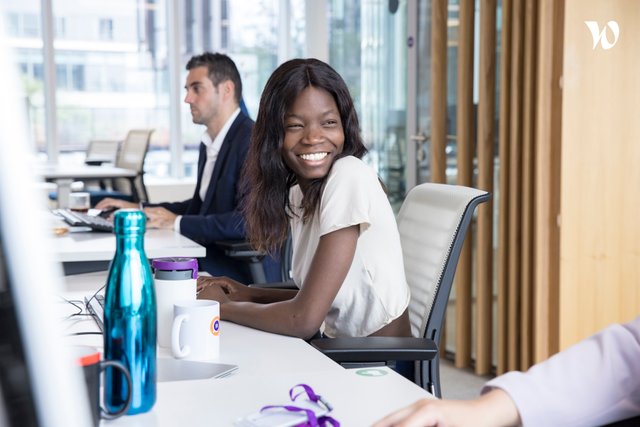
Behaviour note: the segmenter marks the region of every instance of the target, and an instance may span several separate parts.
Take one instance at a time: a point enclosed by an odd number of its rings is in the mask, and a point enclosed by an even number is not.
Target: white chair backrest
[[[487,195],[487,192],[467,187],[443,184],[425,183],[415,187],[409,192],[402,205],[397,218],[403,253],[406,278],[411,289],[410,319],[413,336],[423,337],[427,319],[433,307],[434,302],[454,240],[457,234],[464,213],[471,200],[479,196]]]
[[[91,140],[89,143],[86,154],[85,162],[115,163],[116,157],[119,147],[119,140]]]
[[[130,130],[127,135],[126,139],[121,144],[116,162],[117,167],[135,170],[142,174],[144,161],[149,145],[151,135],[153,131],[152,129],[144,129],[140,130]]]
[[[136,170],[138,174],[134,181],[137,193],[146,202],[146,191],[142,177],[144,173],[144,163],[150,142],[151,136],[153,129],[141,129],[139,130],[130,130],[127,135],[126,139],[121,143],[116,160],[115,166],[127,169]],[[118,178],[113,180],[115,190],[126,193],[132,193],[130,181],[126,179]]]

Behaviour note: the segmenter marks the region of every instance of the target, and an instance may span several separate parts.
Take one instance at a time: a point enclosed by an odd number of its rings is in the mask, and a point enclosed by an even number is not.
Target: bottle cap
[[[196,259],[184,257],[168,257],[164,258],[152,259],[152,266],[156,274],[156,278],[169,279],[177,280],[183,278],[179,276],[185,275],[194,279],[197,279],[198,275],[198,264]],[[174,272],[179,273],[184,273],[182,274],[165,274],[168,273],[172,273]]]
[[[114,234],[133,233],[144,233],[146,226],[146,216],[140,209],[119,209],[114,216]]]

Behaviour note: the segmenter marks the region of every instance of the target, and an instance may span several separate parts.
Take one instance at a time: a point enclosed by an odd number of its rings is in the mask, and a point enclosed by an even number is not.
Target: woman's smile
[[[316,153],[304,154],[299,155],[303,160],[311,162],[320,161],[324,159],[325,159],[328,154],[327,152],[320,152]]]

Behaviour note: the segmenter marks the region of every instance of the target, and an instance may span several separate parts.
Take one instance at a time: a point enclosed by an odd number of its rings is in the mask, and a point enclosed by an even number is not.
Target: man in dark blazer
[[[244,221],[238,207],[240,199],[240,176],[250,142],[251,132],[254,122],[240,110],[242,95],[242,85],[239,73],[234,62],[226,55],[215,53],[205,53],[191,58],[187,64],[188,75],[185,86],[186,94],[184,101],[190,106],[193,122],[207,127],[201,138],[198,166],[198,178],[193,197],[182,202],[151,204],[145,204],[144,209],[148,217],[148,226],[152,228],[171,228],[206,247],[207,257],[199,259],[200,270],[215,276],[226,276],[244,283],[251,283],[251,277],[248,266],[245,262],[227,257],[222,249],[214,243],[221,240],[241,240],[245,238]],[[279,281],[279,264],[271,259],[267,259],[263,262],[268,281]],[[97,205],[97,209],[132,207],[137,207],[137,204],[115,199],[105,199]]]

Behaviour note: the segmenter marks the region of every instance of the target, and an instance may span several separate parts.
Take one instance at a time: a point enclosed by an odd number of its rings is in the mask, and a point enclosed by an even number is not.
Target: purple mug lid
[[[164,258],[158,258],[152,260],[152,267],[156,270],[166,271],[181,270],[192,270],[192,278],[197,280],[198,274],[198,264],[196,258],[176,257],[168,257]]]

